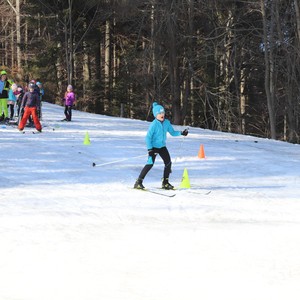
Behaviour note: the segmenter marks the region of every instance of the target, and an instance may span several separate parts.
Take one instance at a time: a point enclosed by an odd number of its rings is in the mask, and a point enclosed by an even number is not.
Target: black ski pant
[[[172,164],[169,152],[167,148],[165,147],[161,147],[163,148],[153,148],[155,154],[151,156],[148,157],[148,159],[147,163],[142,170],[139,176],[139,179],[143,180],[147,174],[151,169],[153,166],[154,165],[157,154],[159,154],[163,161],[165,166],[164,169],[163,175],[163,179],[168,179],[171,172],[171,166]]]
[[[72,115],[72,106],[70,105],[66,105],[65,108],[64,112],[65,116],[68,121],[71,121]]]
[[[14,104],[8,104],[8,107],[10,111],[10,119],[12,120],[14,116]]]

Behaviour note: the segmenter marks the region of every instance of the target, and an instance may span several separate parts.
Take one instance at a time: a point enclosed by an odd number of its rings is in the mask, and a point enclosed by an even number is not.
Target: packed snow
[[[134,182],[147,160],[145,137],[149,122],[86,113],[73,110],[73,122],[63,122],[63,107],[43,102],[43,133],[34,133],[34,129],[26,127],[24,135],[12,126],[0,125],[1,164],[0,183],[0,300],[249,300],[295,300],[300,298],[300,191],[299,170],[300,146],[278,141],[189,127],[189,135],[185,137],[168,137],[167,144],[173,162],[170,182],[177,187],[173,198],[132,189]],[[159,157],[143,183],[148,188],[160,188],[163,169],[163,162]],[[191,189],[179,189],[185,168],[188,173]],[[197,158],[201,144],[205,151],[205,158]],[[184,130],[185,126],[173,126],[178,130]],[[89,138],[90,144],[84,144]]]

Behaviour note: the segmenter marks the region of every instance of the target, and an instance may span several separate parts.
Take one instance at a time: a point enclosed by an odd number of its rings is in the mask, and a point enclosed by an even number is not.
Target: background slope
[[[1,125],[0,130],[1,171],[0,176],[0,300],[100,300],[188,300],[210,299],[235,300],[299,299],[300,254],[299,156],[299,146],[265,139],[193,128],[187,137],[168,137],[167,145],[173,160],[171,183],[179,186],[184,168],[187,168],[192,188],[185,191],[176,191],[176,197],[170,198],[131,189],[147,158],[144,139],[149,122],[95,115],[74,110],[73,122],[59,122],[63,117],[63,107],[43,103],[43,134],[32,134],[32,129],[26,128],[24,135],[13,127]],[[147,187],[160,187],[163,168],[162,162],[159,158],[144,182]],[[197,156],[201,143],[205,147],[206,158],[200,160]],[[90,138],[91,145],[82,144],[87,132]],[[185,127],[173,126],[179,131]],[[92,167],[93,162],[99,166]]]

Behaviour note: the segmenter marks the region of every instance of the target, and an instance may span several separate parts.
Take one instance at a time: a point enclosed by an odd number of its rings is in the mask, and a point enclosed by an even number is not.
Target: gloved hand
[[[186,136],[188,135],[188,129],[184,129],[181,133],[181,135]]]
[[[148,149],[148,155],[150,156],[154,156],[155,155],[155,151],[152,149]]]

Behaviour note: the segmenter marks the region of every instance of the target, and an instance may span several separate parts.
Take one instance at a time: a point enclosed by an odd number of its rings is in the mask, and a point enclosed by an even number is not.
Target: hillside
[[[176,195],[172,198],[131,189],[147,158],[144,139],[149,122],[96,115],[74,111],[73,122],[62,122],[63,107],[43,103],[43,133],[32,135],[32,129],[26,128],[24,135],[11,126],[0,126],[1,173],[0,178],[0,280],[0,300],[141,300],[276,300],[299,300],[300,261],[299,257],[300,245],[299,231],[300,227],[299,180],[299,145],[240,135],[216,132],[192,127],[187,137],[168,137],[167,145],[173,160],[171,183],[179,187],[184,169],[188,171],[191,189],[175,191]],[[148,188],[159,187],[163,169],[162,160],[158,160],[144,182]],[[204,146],[206,158],[201,160],[197,156],[200,145]],[[91,145],[83,145],[87,133]],[[173,126],[179,131],[185,127]]]

